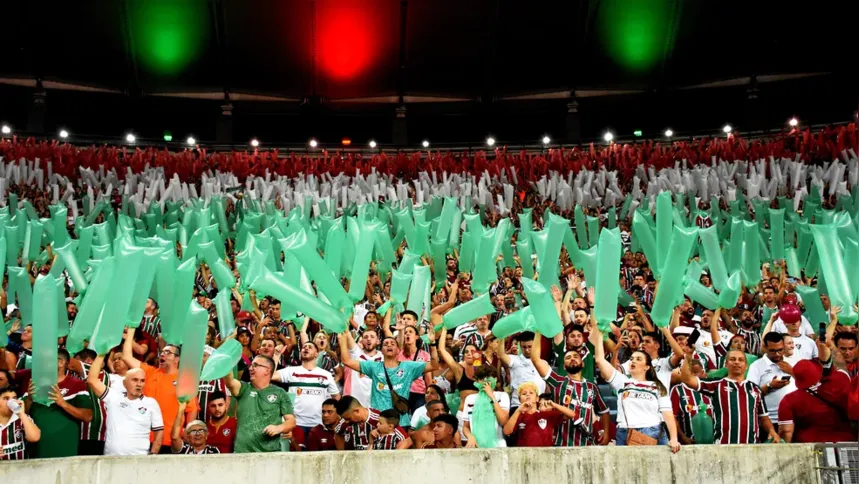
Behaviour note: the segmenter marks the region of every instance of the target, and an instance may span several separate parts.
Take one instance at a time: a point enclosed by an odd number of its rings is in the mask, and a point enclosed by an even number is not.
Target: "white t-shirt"
[[[518,388],[521,384],[529,381],[534,383],[537,387],[537,392],[538,396],[545,391],[545,380],[541,378],[532,361],[522,355],[511,355],[509,368],[511,376],[511,386],[512,390],[511,405],[514,407],[519,406],[519,401]]]
[[[123,388],[125,377],[114,373],[108,373],[109,383],[110,386],[116,386],[119,388]]]
[[[670,390],[671,386],[671,378],[673,370],[669,356],[664,358],[658,358],[651,361],[653,367],[657,374],[657,378],[659,378],[660,382],[665,386],[666,390]],[[622,364],[625,376],[629,376],[629,370],[632,362],[629,360]]]
[[[322,403],[327,399],[339,394],[339,389],[331,373],[319,367],[308,369],[301,366],[293,366],[276,371],[281,382],[288,384],[290,393],[294,396],[293,405],[296,424],[302,427],[313,427],[322,423],[321,417]]]
[[[344,366],[344,385],[343,394],[354,397],[365,407],[370,407],[370,397],[372,389],[372,380],[368,376]],[[373,356],[367,355],[359,346],[355,346],[350,352],[350,356],[357,361],[383,361],[383,355],[377,350]]]
[[[750,367],[747,373],[747,380],[751,381],[760,387],[770,383],[775,378],[781,378],[789,375],[783,371],[765,355],[754,362]],[[771,389],[764,397],[770,420],[774,423],[778,423],[778,407],[783,397],[796,389],[793,377],[791,378],[789,384],[779,389]]]
[[[424,425],[429,422],[429,418],[427,416],[427,411],[426,406],[422,406],[415,410],[411,418],[410,425],[412,430],[416,430],[422,427],[422,419]]]
[[[462,421],[465,422],[470,422],[473,409],[478,393],[474,393],[466,397],[464,404],[464,409]],[[504,392],[494,391],[495,399],[499,402],[499,406],[503,409],[509,412],[510,406],[510,397]],[[496,434],[497,438],[496,447],[506,447],[506,442],[504,438],[502,428],[496,420]]]
[[[793,357],[795,361],[817,359],[819,351],[816,342],[807,336],[803,335],[798,337],[793,337],[794,346],[795,346]]]
[[[662,411],[673,411],[668,393],[661,395],[657,386],[654,382],[634,380],[615,370],[609,381],[610,386],[618,392],[617,423],[618,428],[630,428],[637,429],[656,426],[662,424]]]
[[[801,322],[799,330],[801,334],[808,336],[815,336],[815,330],[807,319],[803,314],[801,317]],[[786,334],[788,333],[785,323],[778,317],[773,323],[771,330],[775,332]]]
[[[695,344],[696,349],[706,355],[715,366],[717,361],[714,346],[710,332],[708,329],[702,329],[698,327],[699,337]],[[723,344],[728,347],[731,339],[734,335],[726,330],[719,330],[719,335]],[[715,324],[716,322],[712,320],[711,324]]]
[[[113,456],[147,455],[150,448],[150,431],[163,430],[164,426],[161,410],[155,399],[145,396],[132,400],[128,399],[126,391],[121,387],[110,387],[102,396],[106,411],[106,434],[104,456]]]

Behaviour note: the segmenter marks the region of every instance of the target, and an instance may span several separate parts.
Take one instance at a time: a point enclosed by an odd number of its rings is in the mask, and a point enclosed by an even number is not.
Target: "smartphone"
[[[700,332],[696,327],[688,337],[687,340],[687,344],[690,348],[694,347],[695,343],[696,343],[700,336]]]
[[[826,341],[826,323],[822,322],[819,325],[818,331],[819,341],[825,343]]]
[[[781,377],[782,382],[783,381],[789,381],[791,377],[788,375]]]

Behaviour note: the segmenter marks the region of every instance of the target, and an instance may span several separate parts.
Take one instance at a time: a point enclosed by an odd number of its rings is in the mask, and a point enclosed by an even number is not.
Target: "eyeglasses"
[[[784,348],[779,348],[781,349],[766,349],[767,353],[779,354],[784,352]]]
[[[204,429],[194,429],[186,432],[187,434],[192,435],[200,435],[205,433],[207,431]]]
[[[174,356],[178,356],[177,353],[166,350],[162,350],[162,354],[165,354]]]
[[[259,364],[255,362],[254,361],[251,365],[251,367],[256,369],[261,368],[267,369],[271,371],[273,369],[265,365]]]

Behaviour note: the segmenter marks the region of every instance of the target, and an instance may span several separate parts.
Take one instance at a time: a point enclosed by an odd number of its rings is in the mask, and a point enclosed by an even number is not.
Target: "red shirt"
[[[820,397],[813,395],[806,390],[796,390],[786,395],[780,402],[778,415],[780,424],[794,424],[792,443],[839,442],[856,441],[856,436],[847,417],[845,409],[840,409],[839,405],[826,403]],[[824,379],[817,392],[827,396],[827,401],[838,401],[844,399],[839,395],[850,391],[850,380],[846,372],[836,371],[828,378]]]
[[[531,414],[521,413],[518,419],[516,428],[517,436],[517,446],[522,447],[552,447],[554,442],[553,433],[555,428],[563,419],[563,415],[556,410],[552,409],[553,410],[536,412]]]
[[[328,430],[324,425],[320,424],[312,428],[305,441],[306,451],[331,451],[336,450],[335,441],[335,434],[334,430]]]
[[[233,453],[233,450],[236,433],[237,420],[233,417],[228,417],[225,423],[219,426],[214,425],[211,421],[207,423],[208,434],[207,444],[216,447],[222,453]]]

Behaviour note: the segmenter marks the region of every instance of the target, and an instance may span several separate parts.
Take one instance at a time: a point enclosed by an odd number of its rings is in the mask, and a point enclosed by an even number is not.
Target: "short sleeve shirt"
[[[268,425],[280,425],[283,421],[283,416],[293,414],[293,405],[291,399],[285,390],[274,385],[270,385],[262,389],[258,389],[246,382],[242,382],[240,390],[236,396],[238,404],[237,415],[237,432],[234,448],[234,453],[265,452],[275,452],[280,450],[280,444],[281,436],[268,437],[263,431]]]
[[[386,381],[390,380],[395,392],[404,399],[408,399],[411,385],[414,380],[422,376],[426,368],[426,363],[409,361],[401,362],[395,368],[385,368],[384,362],[366,361],[360,361],[361,372],[370,377],[373,383],[371,394],[371,406],[382,411],[393,408],[390,390]],[[400,419],[400,426],[409,426],[409,414],[403,414]]]

